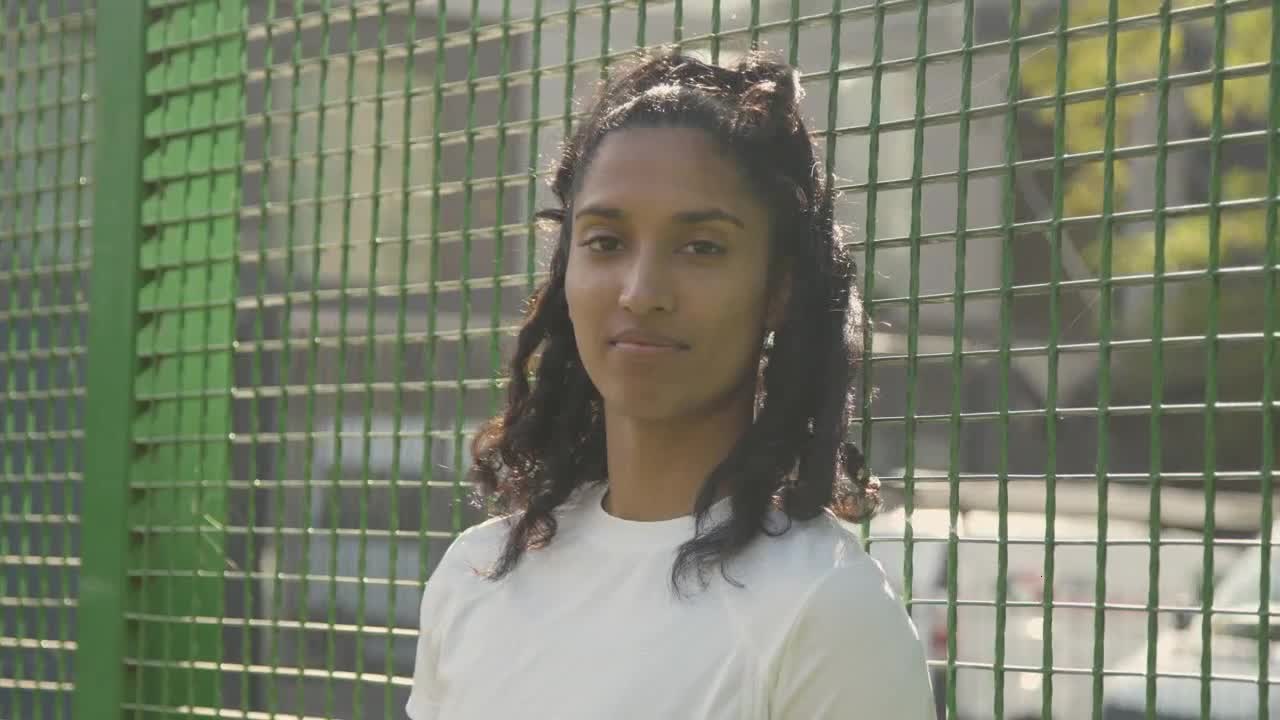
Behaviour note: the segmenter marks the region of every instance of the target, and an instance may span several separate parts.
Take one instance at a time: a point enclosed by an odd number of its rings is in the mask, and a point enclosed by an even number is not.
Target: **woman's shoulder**
[[[450,544],[440,563],[441,568],[450,573],[472,573],[477,570],[487,570],[498,558],[504,549],[511,530],[523,515],[523,511],[517,511],[510,514],[492,517],[468,527],[457,535]],[[553,511],[561,525],[573,515],[592,491],[592,487],[578,487],[573,490],[565,501]],[[557,538],[563,533],[557,532]]]
[[[876,593],[884,586],[886,577],[880,564],[865,551],[857,527],[825,512],[811,519],[791,519],[779,510],[773,510],[765,521],[770,534],[762,534],[726,566],[728,574],[751,589],[741,599],[775,617],[793,616],[807,598],[814,594],[843,596],[848,603],[850,593]]]
[[[922,719],[933,715],[925,652],[912,621],[878,561],[862,550],[861,539],[853,526],[830,516],[809,525],[797,538],[811,556],[824,546],[837,549],[829,562],[811,561],[804,585],[797,584],[782,626],[774,635],[767,672],[774,680],[769,704],[776,715],[787,717],[823,717],[834,707],[859,707],[869,717]]]
[[[499,555],[515,517],[510,515],[490,518],[467,528],[458,534],[450,543],[433,574],[433,579],[438,573],[441,577],[455,580],[461,577],[483,574],[492,564]]]
[[[744,564],[730,565],[730,576],[742,581],[749,591],[738,595],[747,614],[759,620],[752,627],[774,627],[760,637],[762,656],[778,659],[784,654],[802,652],[831,645],[842,647],[846,653],[853,638],[885,640],[897,643],[913,639],[903,606],[880,563],[864,549],[859,526],[843,521],[827,511],[807,520],[790,519],[777,510],[768,518],[774,535],[762,535],[743,557]]]
[[[787,568],[794,572],[803,573],[815,581],[837,568],[865,569],[875,565],[875,561],[865,552],[858,527],[837,517],[827,509],[811,519],[794,519],[775,509],[767,516],[766,525],[770,533],[762,536],[763,542],[754,544],[754,550],[760,555],[759,559],[776,568]]]

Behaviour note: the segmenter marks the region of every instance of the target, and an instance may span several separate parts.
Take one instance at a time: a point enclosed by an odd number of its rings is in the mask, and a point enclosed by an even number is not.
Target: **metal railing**
[[[1280,14],[1259,0],[786,0],[470,0],[0,0],[0,718],[401,717],[412,667],[419,597],[443,548],[482,514],[467,502],[468,433],[499,406],[503,359],[546,254],[531,216],[549,203],[548,164],[598,78],[636,48],[672,43],[720,62],[760,46],[801,67],[805,110],[842,197],[839,204],[871,316],[855,435],[883,482],[888,508],[862,532],[907,603],[930,653],[940,718],[1269,718],[1280,699],[1270,653],[1280,582],[1271,544],[1276,453],[1277,173]]]

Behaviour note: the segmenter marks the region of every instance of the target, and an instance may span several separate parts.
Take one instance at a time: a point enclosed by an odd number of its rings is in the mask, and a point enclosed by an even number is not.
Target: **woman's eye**
[[[599,252],[611,252],[617,250],[621,245],[620,239],[615,236],[604,234],[595,234],[597,235],[588,236],[582,244],[592,250]]]
[[[686,251],[695,255],[714,255],[723,253],[724,249],[721,244],[713,241],[705,240],[698,240],[690,243],[685,246]]]

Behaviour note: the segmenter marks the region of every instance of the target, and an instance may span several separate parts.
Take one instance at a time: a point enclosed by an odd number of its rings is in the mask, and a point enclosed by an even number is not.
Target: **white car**
[[[915,511],[910,520],[915,540],[910,551],[913,558],[912,617],[927,648],[939,718],[946,717],[948,636],[955,632],[957,672],[955,690],[957,717],[967,720],[995,717],[995,673],[998,628],[996,607],[1001,542],[1007,547],[1003,626],[1003,716],[1011,720],[1043,717],[1044,592],[1046,515],[1032,512],[1006,512],[1005,537],[1000,534],[1000,513],[983,510],[962,511],[955,522],[957,623],[951,628],[947,623],[949,537],[952,527],[946,510],[929,509]],[[1073,720],[1091,715],[1096,611],[1098,525],[1095,517],[1061,514],[1055,518],[1053,649],[1052,714],[1043,720]],[[1108,522],[1105,604],[1104,669],[1112,670],[1146,639],[1150,525],[1113,519]],[[1162,604],[1193,602],[1193,580],[1203,561],[1202,537],[1192,532],[1163,530],[1159,582]],[[875,517],[871,525],[872,555],[881,561],[892,584],[902,593],[905,544],[901,540],[907,520],[900,508]]]
[[[1253,547],[1239,557],[1216,582],[1207,653],[1202,642],[1205,616],[1198,614],[1158,634],[1155,652],[1157,677],[1156,682],[1155,715],[1160,720],[1258,720],[1260,708],[1259,606],[1263,597],[1261,581],[1261,547]],[[1121,665],[1123,670],[1143,674],[1110,679],[1105,697],[1104,720],[1127,720],[1146,717],[1147,701],[1146,673],[1148,648],[1144,645]],[[1273,549],[1270,561],[1270,586],[1267,590],[1269,677],[1261,679],[1269,696],[1269,717],[1280,719],[1280,549]],[[1212,677],[1203,683],[1201,678],[1202,660],[1208,654]],[[1209,715],[1202,714],[1202,691],[1207,687],[1210,702]]]

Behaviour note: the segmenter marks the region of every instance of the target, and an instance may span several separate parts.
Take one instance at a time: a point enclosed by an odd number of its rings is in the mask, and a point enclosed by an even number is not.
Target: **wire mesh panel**
[[[1262,391],[1275,366],[1260,363],[1275,260],[1263,222],[1261,147],[1269,90],[1235,80],[1263,77],[1271,15],[1249,4],[1065,3],[625,3],[315,4],[251,5],[248,76],[234,479],[247,493],[230,507],[250,518],[242,563],[258,572],[264,629],[254,636],[254,660],[265,668],[259,706],[326,716],[390,716],[399,711],[410,671],[417,593],[450,536],[477,518],[460,485],[470,428],[494,408],[496,382],[527,285],[540,277],[539,243],[527,220],[548,198],[539,177],[601,71],[637,46],[671,42],[723,62],[758,42],[802,66],[808,113],[844,197],[841,207],[876,322],[869,337],[859,435],[894,505],[872,528],[872,551],[887,562],[930,646],[942,713],[964,717],[1077,717],[1128,712],[1136,677],[1138,712],[1156,706],[1159,647],[1200,633],[1193,668],[1164,668],[1171,680],[1196,686],[1187,716],[1236,712],[1267,715],[1270,671],[1257,674],[1261,656],[1232,655],[1238,671],[1213,674],[1214,568],[1263,560],[1236,557],[1264,527],[1274,429]],[[1231,27],[1263,33],[1247,43],[1255,55],[1225,56]],[[1232,114],[1239,138],[1212,122],[1212,106]],[[1223,254],[1226,227],[1238,233],[1242,254]],[[1225,376],[1219,364],[1229,355],[1254,364]],[[1222,208],[1228,175],[1243,204]],[[1223,314],[1229,295],[1251,308]],[[1188,235],[1182,246],[1168,245],[1175,225]],[[1163,692],[1178,714],[1176,683]],[[1212,183],[1194,172],[1210,160]]]
[[[885,4],[852,10],[847,26],[870,28],[845,76],[867,78],[855,102],[871,100],[840,142],[862,143],[873,160],[835,171],[850,178],[848,199],[862,212],[857,246],[874,319],[889,326],[868,337],[874,355],[864,374],[862,441],[916,523],[904,536],[903,583],[937,664],[940,713],[952,717],[1270,717],[1276,698],[1270,663],[1270,548],[1273,467],[1275,239],[1270,221],[1274,94],[1267,73],[1275,19],[1267,8],[1249,3],[1136,2]]]
[[[85,315],[88,297],[84,279],[92,241],[85,222],[91,209],[89,193],[93,67],[92,9],[79,2],[42,3],[0,2],[0,718],[68,718],[70,693],[74,685],[75,613],[78,592],[81,445],[84,427]]]
[[[243,530],[240,560],[256,581],[244,601],[244,613],[261,618],[247,642],[261,673],[255,677],[253,706],[322,717],[399,717],[412,668],[418,602],[425,579],[452,536],[479,518],[459,482],[467,460],[463,434],[494,405],[496,357],[504,345],[534,268],[528,224],[530,131],[527,88],[501,77],[530,66],[528,34],[497,23],[513,18],[421,3],[301,4],[262,3],[249,9],[247,103],[237,318],[236,462],[232,476],[234,526]]]
[[[909,607],[929,652],[940,718],[1268,718],[1277,711],[1273,603],[1280,595],[1272,546],[1276,360],[1278,15],[1256,0],[611,1],[541,0],[121,0],[141,18],[134,55],[143,62],[135,177],[88,164],[95,13],[81,1],[0,0],[0,670],[0,717],[60,717],[72,683],[79,519],[105,508],[79,506],[80,440],[127,428],[118,484],[99,487],[128,511],[118,541],[122,612],[125,716],[400,718],[409,687],[422,589],[451,538],[484,517],[465,484],[470,432],[498,408],[513,334],[548,255],[531,215],[551,203],[545,172],[599,77],[636,48],[669,43],[722,63],[758,45],[801,67],[804,110],[834,182],[869,312],[855,436],[882,480],[887,509],[862,532]],[[116,415],[83,418],[85,269],[119,238],[89,254],[88,192],[137,180],[137,254],[115,288],[138,306],[116,355],[133,374]]]

